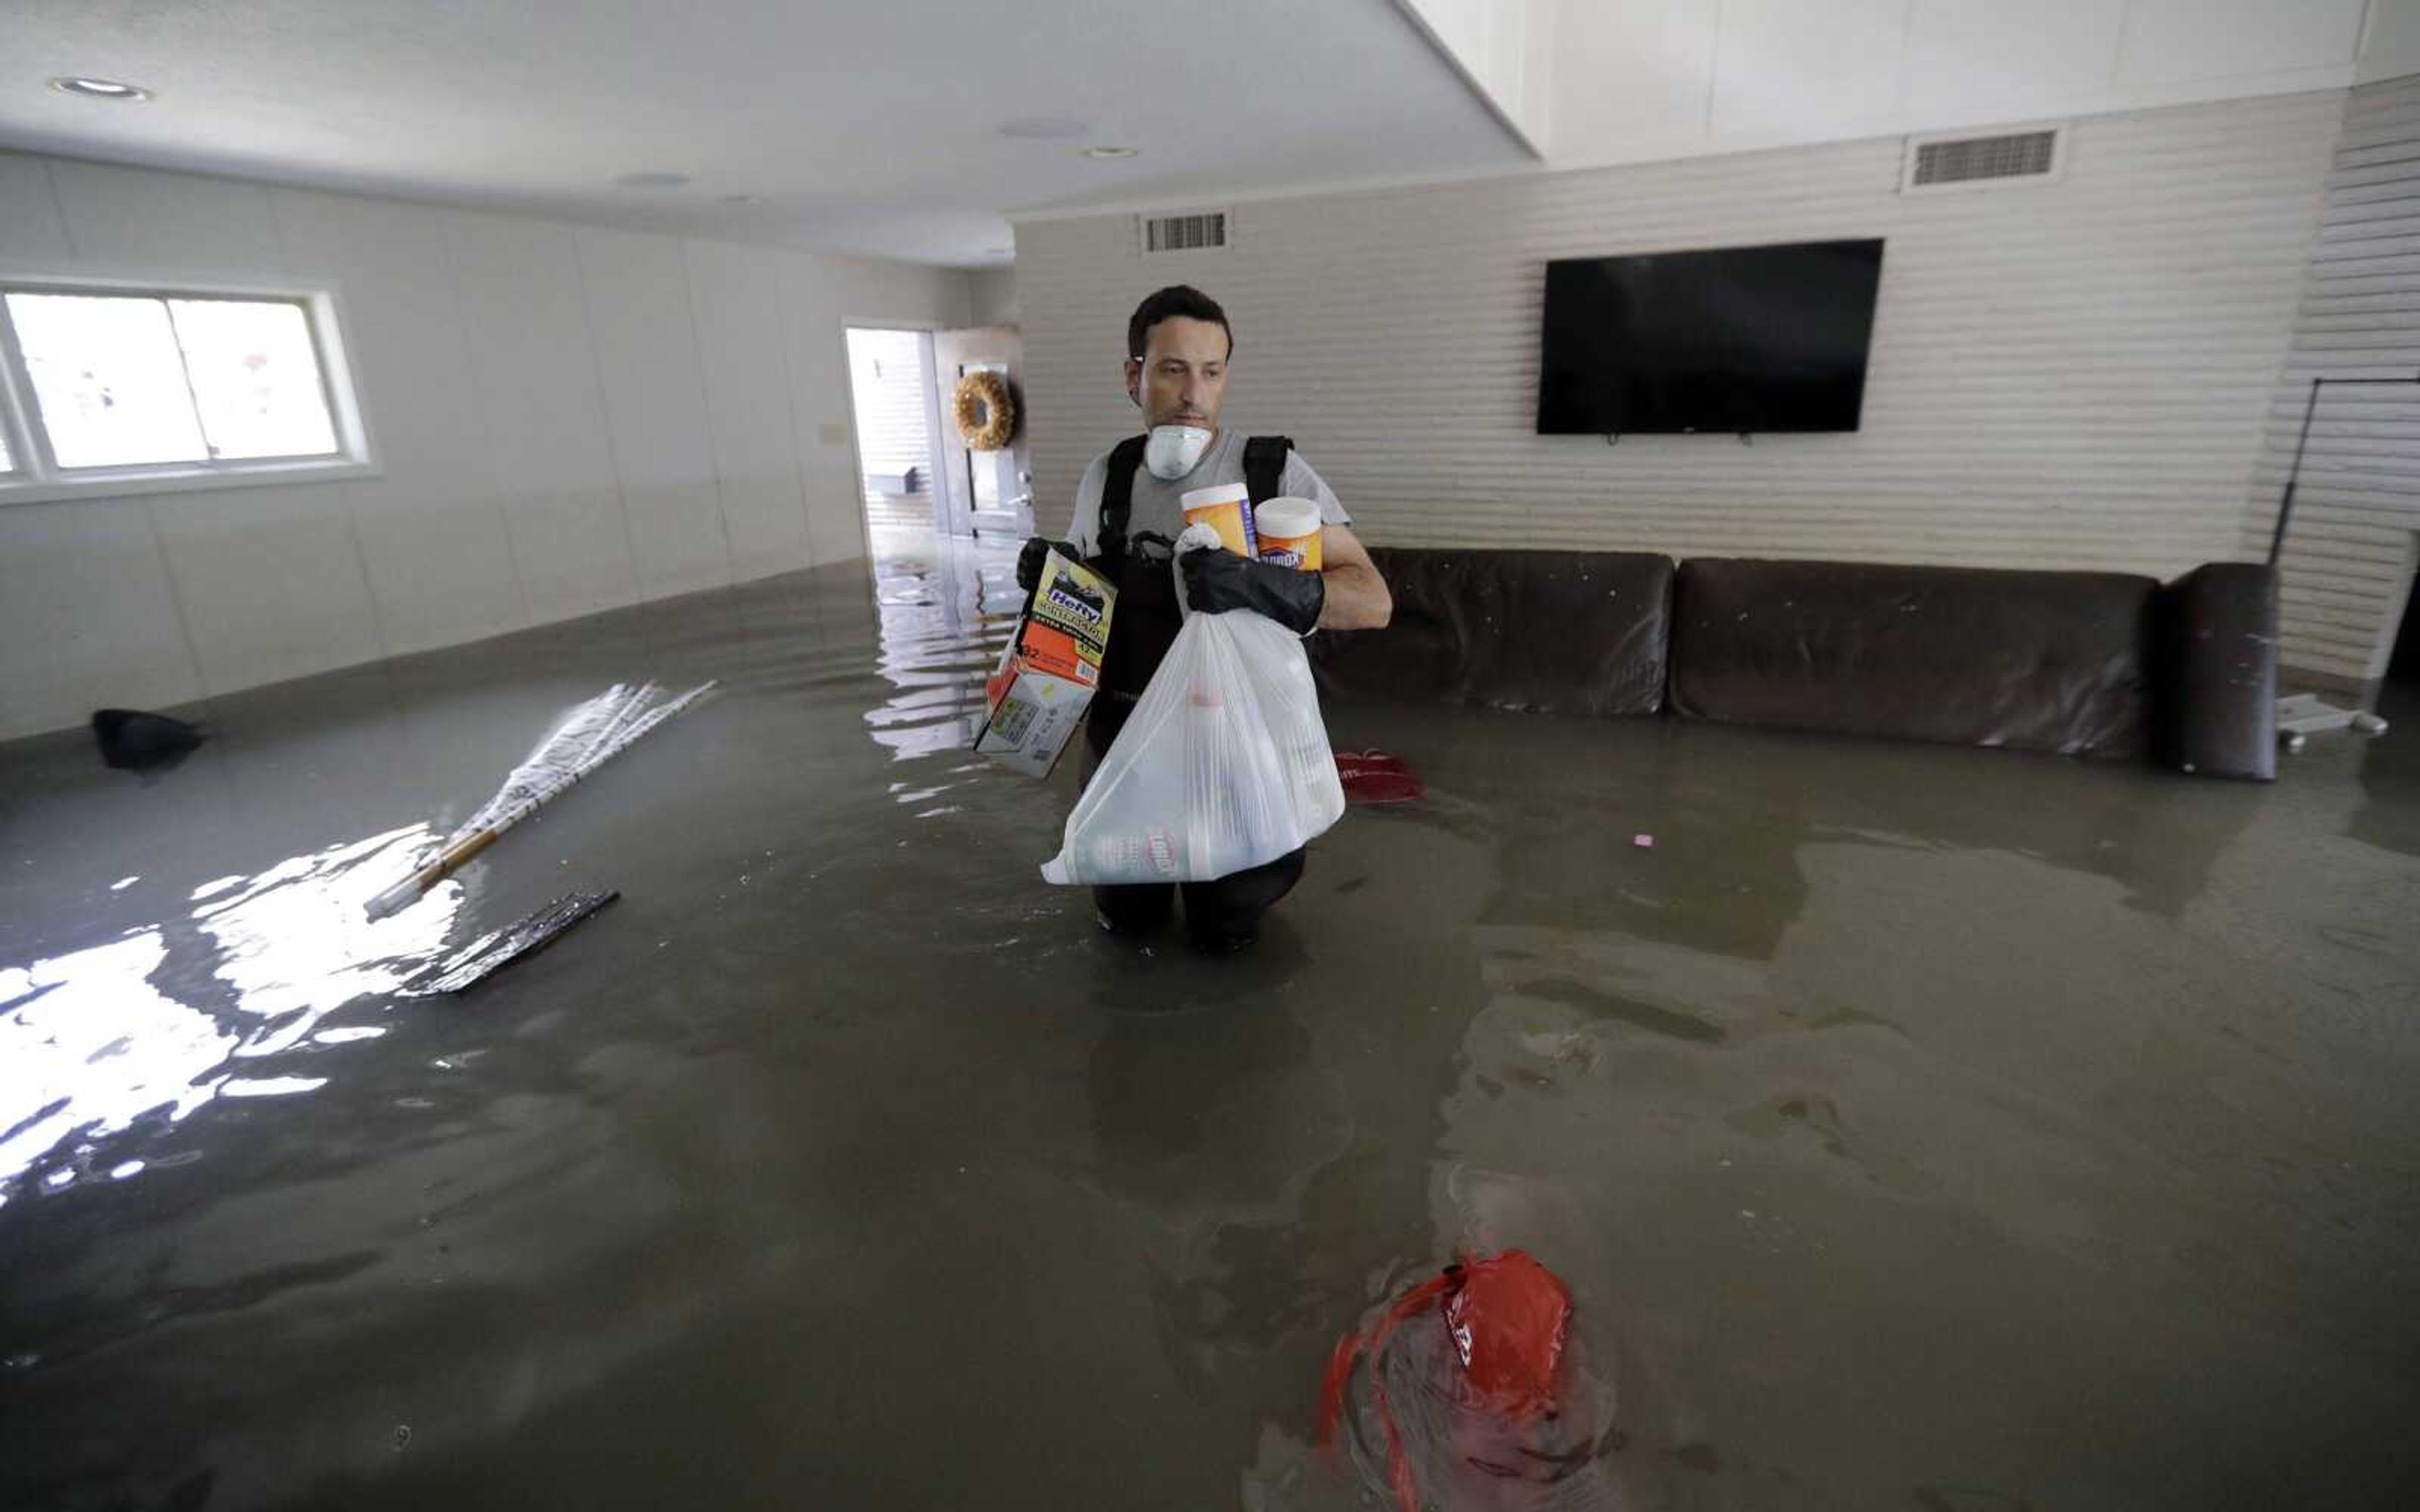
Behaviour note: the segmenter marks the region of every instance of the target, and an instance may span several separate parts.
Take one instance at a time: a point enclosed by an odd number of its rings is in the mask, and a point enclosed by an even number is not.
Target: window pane
[[[165,307],[157,298],[10,293],[6,299],[40,409],[40,421],[62,469],[204,459],[208,455]]]
[[[222,459],[324,455],[337,450],[307,316],[300,304],[284,301],[171,300],[169,305],[211,455]]]
[[[14,465],[5,431],[0,431],[0,473],[6,473],[14,471]]]

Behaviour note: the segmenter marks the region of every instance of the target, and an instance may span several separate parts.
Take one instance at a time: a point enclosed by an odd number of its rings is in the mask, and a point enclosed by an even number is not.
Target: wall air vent
[[[1139,217],[1140,251],[1149,254],[1218,249],[1230,245],[1231,213],[1223,208],[1162,215]]]
[[[2022,181],[2043,182],[2055,180],[2061,171],[2064,132],[2057,127],[1986,135],[1965,134],[1909,138],[1902,171],[1901,192],[1989,187]]]

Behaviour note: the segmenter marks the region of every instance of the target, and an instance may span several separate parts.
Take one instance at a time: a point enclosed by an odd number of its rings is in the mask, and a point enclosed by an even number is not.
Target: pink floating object
[[[1655,843],[1655,838],[1651,834],[1642,832],[1634,835],[1632,841],[1633,845],[1637,848],[1652,848]]]

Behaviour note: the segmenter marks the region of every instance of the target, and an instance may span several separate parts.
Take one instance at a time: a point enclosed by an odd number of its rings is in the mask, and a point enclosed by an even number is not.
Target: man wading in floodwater
[[[1333,492],[1284,437],[1245,438],[1217,428],[1233,343],[1227,317],[1214,300],[1190,286],[1173,285],[1145,299],[1129,319],[1125,377],[1128,395],[1143,411],[1149,428],[1093,460],[1080,481],[1068,541],[1028,540],[1019,554],[1019,587],[1031,593],[1052,547],[1100,570],[1117,588],[1115,616],[1101,679],[1088,719],[1084,774],[1088,782],[1177,635],[1181,622],[1170,562],[1171,543],[1184,529],[1181,495],[1212,485],[1245,483],[1253,504],[1279,495],[1311,500],[1321,507],[1324,570],[1311,574],[1223,551],[1193,551],[1182,558],[1187,602],[1195,612],[1255,611],[1296,632],[1382,627],[1391,615],[1391,595]],[[1182,884],[1187,930],[1196,947],[1216,952],[1251,945],[1262,915],[1295,886],[1304,871],[1304,851],[1298,849],[1274,861],[1210,882]],[[1115,934],[1141,933],[1164,926],[1174,902],[1174,883],[1094,887],[1099,924]]]

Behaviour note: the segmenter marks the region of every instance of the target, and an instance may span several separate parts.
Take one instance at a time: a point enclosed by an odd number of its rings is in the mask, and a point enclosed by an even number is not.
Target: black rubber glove
[[[1080,561],[1080,555],[1073,544],[1037,536],[1024,541],[1017,558],[1016,579],[1019,591],[1031,594],[1039,580],[1046,556],[1054,548],[1070,561]]]
[[[1325,586],[1322,575],[1269,563],[1224,550],[1204,548],[1187,551],[1178,559],[1187,583],[1187,602],[1195,611],[1216,613],[1235,609],[1254,610],[1301,635],[1308,635],[1316,625],[1325,603]]]

